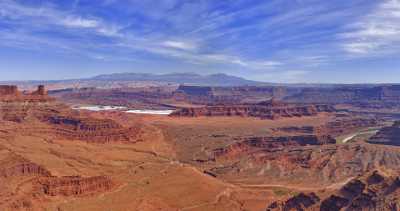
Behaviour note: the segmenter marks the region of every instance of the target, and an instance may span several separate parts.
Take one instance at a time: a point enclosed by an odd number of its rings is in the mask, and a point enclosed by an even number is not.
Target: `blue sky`
[[[320,82],[325,83],[400,82],[400,0],[238,0],[67,0],[0,0],[0,80],[51,79],[61,79],[87,77],[105,73],[124,72],[168,73],[173,72],[193,72],[202,74],[225,73],[262,81],[281,82]]]

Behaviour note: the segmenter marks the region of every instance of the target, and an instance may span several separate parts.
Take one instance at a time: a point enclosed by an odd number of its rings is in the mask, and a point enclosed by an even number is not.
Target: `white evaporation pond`
[[[100,106],[94,105],[96,106],[83,106],[73,107],[73,109],[82,110],[96,111],[100,111],[117,110],[123,110],[128,108],[121,106]]]
[[[126,111],[127,113],[144,114],[162,115],[168,115],[175,111],[173,110],[130,110]]]

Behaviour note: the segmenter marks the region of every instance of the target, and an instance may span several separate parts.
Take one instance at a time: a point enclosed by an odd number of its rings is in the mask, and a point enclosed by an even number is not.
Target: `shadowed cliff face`
[[[214,151],[214,156],[211,160],[209,172],[219,177],[231,180],[238,180],[244,177],[251,177],[255,179],[267,179],[272,184],[307,184],[311,187],[321,187],[328,186],[376,169],[386,169],[389,171],[399,171],[400,160],[398,156],[399,149],[360,143],[355,144],[337,145],[334,140],[328,136],[299,136],[279,138],[254,138],[241,141],[223,148],[218,149]]]
[[[297,211],[304,210],[325,210],[329,211],[350,210],[376,211],[381,210],[398,210],[400,205],[400,179],[397,177],[383,176],[385,175],[375,171],[362,177],[358,177],[346,183],[339,190],[325,190],[326,193],[300,193],[286,200],[273,202],[267,207],[266,211],[282,211],[293,210]]]
[[[346,87],[324,88],[306,88],[302,90],[298,93],[291,96],[287,96],[285,99],[292,102],[325,103],[360,103],[364,102],[375,103],[379,102],[384,103],[395,102],[400,100],[400,85],[387,85],[381,86],[377,85],[372,87]]]
[[[400,146],[400,121],[396,121],[392,126],[382,128],[379,132],[370,139],[369,138],[368,142],[374,144],[379,144],[396,146]]]

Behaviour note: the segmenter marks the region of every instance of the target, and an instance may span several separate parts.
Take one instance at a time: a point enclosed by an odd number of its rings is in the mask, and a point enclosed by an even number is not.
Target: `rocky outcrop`
[[[66,177],[42,177],[37,179],[36,183],[40,192],[50,196],[77,196],[91,194],[95,193],[108,191],[114,187],[114,183],[112,181],[109,177],[103,176],[88,177],[86,178],[78,176],[70,176]]]
[[[400,159],[398,155],[400,149],[394,148],[389,148],[382,146],[376,146],[368,144],[352,144],[340,145],[332,144],[301,146],[288,146],[280,148],[260,147],[251,147],[246,144],[235,144],[224,149],[217,150],[214,154],[215,166],[207,170],[220,177],[234,179],[242,178],[251,175],[255,178],[260,177],[263,181],[267,180],[272,184],[277,183],[305,184],[319,187],[343,181],[351,177],[354,177],[376,169],[383,169],[395,172],[400,170]]]
[[[23,158],[17,155],[11,153],[7,153],[7,155],[3,157],[1,161],[0,162],[0,178],[2,177],[4,178],[22,176],[50,176],[50,172],[41,166],[37,164]]]
[[[112,120],[108,119],[98,119],[93,117],[88,114],[82,114],[71,109],[67,106],[52,100],[47,101],[48,97],[43,86],[39,86],[38,90],[30,94],[26,94],[21,97],[15,96],[4,101],[0,101],[0,120],[9,121],[17,123],[28,123],[29,121],[30,126],[24,130],[19,131],[20,134],[40,133],[55,136],[61,139],[74,140],[79,140],[94,143],[125,142],[134,141],[139,130],[139,127],[126,128]],[[15,89],[11,88],[6,92],[8,93]],[[33,99],[42,99],[37,101]]]
[[[326,105],[306,105],[288,104],[274,101],[273,99],[269,101],[256,104],[240,105],[227,105],[211,106],[191,108],[183,108],[178,110],[171,114],[171,116],[183,116],[187,117],[210,116],[233,116],[254,117],[258,117],[264,119],[271,119],[295,117],[310,116],[314,116],[322,112],[334,112],[335,110],[332,106]]]
[[[49,197],[62,196],[84,196],[98,193],[102,193],[110,190],[117,185],[110,177],[104,176],[83,177],[79,176],[71,176],[57,177],[52,175],[50,171],[43,166],[33,162],[0,146],[0,210],[41,210],[45,209],[41,206],[45,197],[47,201]]]
[[[400,179],[396,176],[384,176],[375,170],[374,173],[359,177],[350,181],[338,190],[335,190],[324,197],[318,196],[314,193],[306,194],[308,193],[301,193],[284,201],[277,201],[272,203],[267,207],[267,211],[306,210],[321,210],[328,211],[351,210],[376,211],[379,210],[398,210],[400,206]]]
[[[340,86],[325,88],[319,87],[302,89],[299,93],[287,97],[284,99],[291,102],[314,103],[351,103],[368,102],[372,103],[385,102],[383,103],[389,102],[400,101],[400,85],[385,85],[381,86],[377,85],[378,86]]]
[[[342,135],[350,132],[364,128],[373,127],[378,125],[379,121],[375,118],[348,117],[344,118],[337,118],[318,126],[302,126],[298,127],[294,126],[286,127],[273,128],[272,130],[275,132],[279,132],[295,134],[328,134],[332,136]]]
[[[274,202],[269,205],[266,210],[267,211],[281,210],[284,211],[303,211],[308,209],[320,202],[320,198],[314,193],[300,193],[283,202]]]
[[[36,91],[29,93],[26,92],[22,93],[18,90],[17,86],[9,85],[0,85],[0,103],[5,104],[3,103],[12,102],[46,102],[53,101],[54,99],[48,96],[44,86],[43,85],[39,85]]]
[[[74,89],[53,91],[49,92],[58,99],[64,102],[72,103],[76,104],[83,103],[81,104],[104,105],[109,105],[139,108],[147,108],[145,109],[154,108],[160,109],[171,108],[162,103],[166,100],[172,99],[172,93],[173,89],[170,87],[147,87],[145,88],[136,88],[114,89],[102,89],[88,88]]]
[[[314,145],[335,144],[336,140],[329,136],[302,135],[304,136],[293,136],[271,137],[260,137],[240,138],[236,138],[237,143],[230,145],[227,147],[214,150],[214,155],[217,159],[223,157],[234,157],[244,153],[249,154],[253,151],[257,151],[261,149],[269,149],[301,146]]]
[[[128,142],[133,141],[139,131],[138,132],[138,128],[124,128],[119,124],[112,120],[106,119],[85,118],[72,116],[46,116],[41,118],[42,121],[50,125],[54,134],[61,138],[71,140],[80,140],[95,143],[124,142]]]
[[[317,127],[311,126],[303,126],[299,127],[293,126],[289,126],[291,127],[285,127],[273,128],[272,130],[277,132],[292,133],[296,133],[311,134],[316,133],[317,129],[318,131]]]
[[[44,86],[45,85],[39,85],[37,89],[37,91],[33,92],[32,95],[36,95],[45,96],[47,95],[47,91]]]
[[[17,86],[11,85],[0,85],[0,97],[11,96],[16,96],[14,97],[21,95],[21,94],[18,90]]]
[[[350,118],[339,118],[329,122],[317,128],[317,133],[324,134],[338,135],[339,134],[345,134],[356,129],[377,126],[379,123],[377,119],[373,118],[352,117]]]
[[[54,99],[48,96],[45,89],[42,85],[38,87],[38,90],[32,93],[23,93],[19,92],[17,87],[15,86],[2,85],[0,88],[0,120],[3,120],[16,122],[20,122],[27,118],[30,108],[41,105],[49,104],[54,102]]]
[[[245,102],[257,102],[264,101],[271,98],[276,98],[280,99],[288,93],[292,93],[292,89],[287,87],[267,86],[248,86],[226,87],[197,86],[184,85],[180,85],[177,90],[173,93],[174,99],[180,101],[184,101],[195,104],[209,105],[210,104],[214,105],[217,104],[242,104]]]
[[[398,122],[393,123],[393,125],[388,127],[385,127],[378,131],[374,136],[370,138],[367,142],[373,144],[379,144],[396,146],[400,146],[400,121],[396,121]]]
[[[329,134],[330,136],[335,137],[345,134],[352,133],[358,130],[370,127],[378,126],[379,122],[376,118],[347,117],[344,118],[336,118],[335,120],[329,121],[321,125],[317,126],[305,126],[295,127],[297,126],[284,127],[272,128],[272,131],[279,134],[309,134],[325,135]]]
[[[355,116],[357,117],[339,118],[335,119],[324,124],[316,127],[314,129],[314,133],[319,134],[329,134],[333,136],[336,136],[345,134],[349,133],[365,128],[374,127],[379,125],[380,124],[379,120],[375,118],[363,117],[359,117]]]
[[[176,91],[176,95],[178,93],[182,93],[189,96],[209,96],[213,95],[213,89],[212,87],[202,86],[194,86],[184,85],[180,85]]]

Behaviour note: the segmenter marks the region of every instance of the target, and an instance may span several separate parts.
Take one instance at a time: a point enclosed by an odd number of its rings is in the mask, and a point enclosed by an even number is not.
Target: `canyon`
[[[285,96],[297,93],[305,88],[281,87],[196,87],[187,85],[159,87],[111,89],[82,88],[69,90],[47,90],[43,85],[29,91],[19,91],[17,86],[3,85],[0,90],[0,210],[23,210],[237,210],[395,210],[398,206],[398,174],[400,164],[398,142],[399,123],[393,110],[389,113],[359,112],[355,106],[324,102],[296,102],[285,100]],[[171,109],[171,115],[159,115],[125,111],[142,109]],[[118,106],[124,109],[83,110],[75,108],[91,105]],[[358,135],[345,142],[340,141],[347,135],[369,130],[378,132]],[[396,101],[392,96],[383,100]]]

